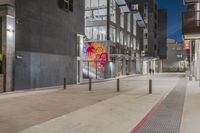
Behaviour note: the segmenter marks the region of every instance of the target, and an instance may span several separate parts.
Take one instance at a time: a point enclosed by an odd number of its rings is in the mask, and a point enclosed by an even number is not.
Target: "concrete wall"
[[[75,0],[73,4],[73,12],[66,12],[59,8],[58,4],[58,0],[17,0],[16,3],[16,56],[21,57],[15,61],[15,89],[24,89],[55,86],[63,84],[63,78],[67,76],[68,83],[76,83],[77,77],[76,45],[77,41],[76,33],[84,34],[84,0]]]
[[[167,45],[168,49],[167,54],[167,59],[163,60],[163,71],[166,72],[170,72],[168,71],[172,72],[185,71],[186,67],[184,60],[184,57],[182,60],[178,58],[177,57],[178,53],[180,54],[177,50],[177,45],[176,43],[174,44],[169,44]],[[182,51],[183,56],[186,57],[184,56],[185,52],[183,51]]]

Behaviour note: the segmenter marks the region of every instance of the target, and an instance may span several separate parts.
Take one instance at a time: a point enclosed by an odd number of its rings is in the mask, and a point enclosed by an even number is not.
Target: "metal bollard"
[[[191,80],[192,82],[192,78],[193,78],[191,74],[189,77],[190,82]]]
[[[117,92],[120,92],[120,79],[117,79]]]
[[[64,89],[66,89],[66,78],[64,78]]]
[[[152,94],[152,80],[150,78],[149,83],[149,94]]]
[[[93,79],[89,78],[89,91],[92,91],[92,80]]]

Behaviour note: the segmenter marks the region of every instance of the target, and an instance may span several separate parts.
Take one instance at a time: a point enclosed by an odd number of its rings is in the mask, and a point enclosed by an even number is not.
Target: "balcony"
[[[199,3],[200,3],[200,0],[184,0],[185,5],[186,4]]]
[[[190,11],[188,12],[184,12],[183,15],[183,19],[182,17],[183,21],[183,35],[191,35],[189,36],[194,35],[199,35],[200,33],[200,11]]]

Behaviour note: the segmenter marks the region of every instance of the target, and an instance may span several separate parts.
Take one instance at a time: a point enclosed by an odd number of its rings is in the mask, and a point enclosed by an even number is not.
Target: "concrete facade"
[[[165,9],[159,9],[158,12],[158,32],[159,30],[158,39],[158,54],[161,60],[162,59],[166,59],[167,57],[167,10]]]
[[[163,60],[163,71],[166,72],[177,72],[181,71],[182,72],[186,70],[187,66],[186,59],[185,61],[186,57],[186,51],[184,49],[183,45],[177,43],[175,40],[171,39],[167,39],[167,59]]]
[[[84,34],[84,0],[78,0],[74,1],[73,6],[73,12],[67,12],[59,8],[58,1],[56,0],[17,0],[16,3],[16,56],[20,58],[15,59],[15,81],[14,88],[18,90],[19,89],[24,89],[46,87],[62,85],[63,83],[63,79],[66,78],[68,83],[77,83],[77,55],[76,51],[77,47],[77,34]]]
[[[157,40],[158,32],[157,34],[158,26],[158,12],[157,1],[155,0],[149,0],[148,7],[148,52],[147,52],[149,56],[157,57],[158,55],[158,44]]]

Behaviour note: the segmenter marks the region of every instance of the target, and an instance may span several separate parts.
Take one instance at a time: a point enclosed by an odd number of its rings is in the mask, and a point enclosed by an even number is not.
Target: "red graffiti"
[[[108,54],[107,53],[104,53],[96,55],[96,60],[95,61],[97,62],[98,68],[102,70],[103,69],[105,68],[105,64],[108,60]]]
[[[86,50],[87,56],[92,56],[93,53],[94,55],[95,49],[91,42],[89,42],[88,45],[87,52]]]

